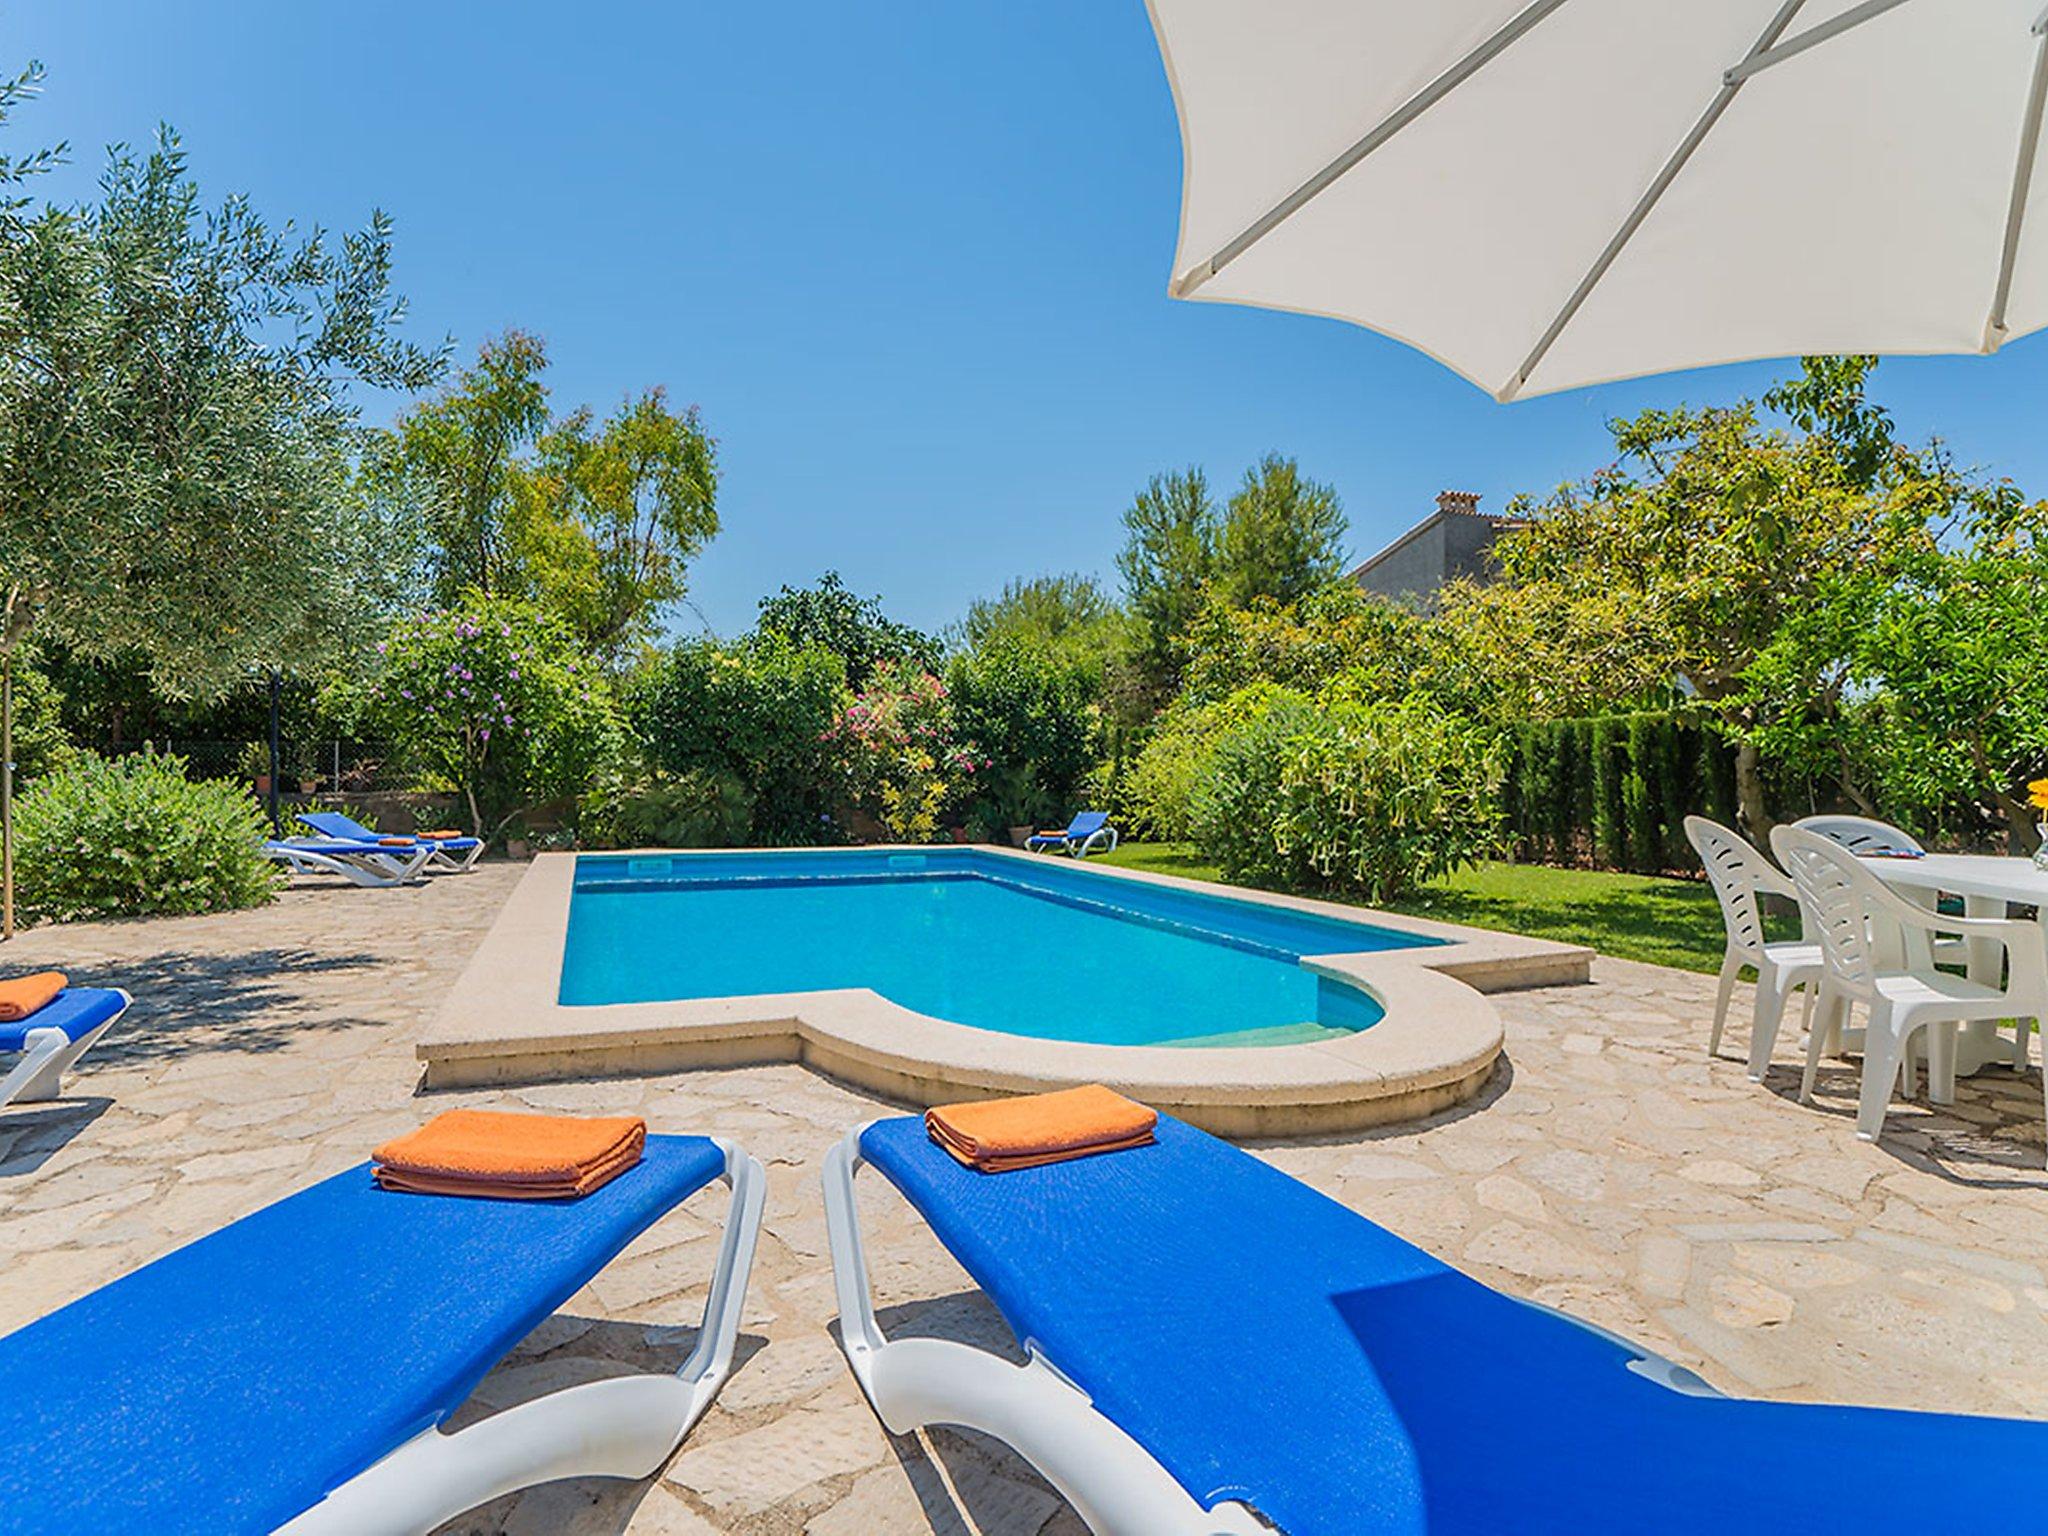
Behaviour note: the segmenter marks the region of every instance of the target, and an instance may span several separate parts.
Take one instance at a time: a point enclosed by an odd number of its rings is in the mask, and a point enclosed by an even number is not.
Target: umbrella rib
[[[1497,392],[1496,398],[1504,403],[1514,399],[1680,173],[1741,90],[1745,77],[1730,69],[1712,101],[1664,165],[1535,344],[1512,378]],[[1764,54],[1774,46],[1801,8],[1805,0],[1786,0],[1745,57],[1745,64]]]
[[[1533,0],[1504,25],[1408,99],[1362,137],[1211,256],[1174,280],[1171,295],[1184,299],[1343,176],[1561,6],[1565,0]]]
[[[1864,0],[1830,20],[1816,25],[1764,50],[1752,54],[1726,72],[1723,79],[1729,84],[1737,83],[1801,53],[1903,4],[1907,0]]]
[[[1992,307],[1985,331],[1983,351],[1995,352],[2005,339],[2007,311],[2039,143],[2045,105],[2048,105],[2048,35],[2042,35],[2037,44],[2001,250],[2000,266]],[[2036,34],[2048,33],[2048,12],[2033,26]]]

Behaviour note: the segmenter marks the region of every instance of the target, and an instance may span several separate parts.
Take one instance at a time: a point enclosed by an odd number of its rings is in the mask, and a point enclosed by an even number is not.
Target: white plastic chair
[[[1910,1066],[1909,1047],[1918,1032],[1927,1031],[1930,1099],[1944,1103],[1953,1097],[1956,1025],[1966,1020],[2019,1018],[2023,1027],[2048,1015],[2048,943],[2039,924],[2013,919],[1940,917],[1896,895],[1852,853],[1833,839],[1799,827],[1781,826],[1772,835],[1773,851],[1792,876],[1810,932],[1819,942],[1823,963],[1818,1014],[1810,1030],[1800,1100],[1809,1103],[1823,1043],[1857,1002],[1868,1010],[1856,1134],[1865,1140],[1877,1140],[1893,1085]],[[1935,969],[1932,941],[1935,930],[1998,943],[2008,952],[2007,985],[2001,989]]]
[[[1846,814],[1827,814],[1804,817],[1792,824],[1798,828],[1824,836],[1862,857],[1870,857],[1925,854],[1924,845],[1904,830],[1878,819]],[[1934,958],[1938,964],[1967,966],[1969,962],[1968,946],[1946,927],[1934,942]],[[1936,909],[1936,898],[1929,892],[1921,903],[1931,911]]]
[[[1801,829],[1826,837],[1857,854],[1867,856],[1887,853],[1898,854],[1920,854],[1926,851],[1917,840],[1901,829],[1877,819],[1845,814],[1828,814],[1803,817],[1793,824]]]
[[[1757,972],[1748,1063],[1749,1076],[1760,1081],[1765,1075],[1791,990],[1804,989],[1804,1020],[1810,1022],[1814,996],[1823,969],[1819,946],[1804,935],[1800,941],[1767,943],[1760,897],[1767,894],[1796,900],[1793,883],[1735,831],[1701,816],[1686,817],[1685,833],[1698,853],[1721,908],[1726,934],[1726,949],[1721,969],[1709,1045],[1709,1055],[1717,1055],[1734,986],[1745,967]]]

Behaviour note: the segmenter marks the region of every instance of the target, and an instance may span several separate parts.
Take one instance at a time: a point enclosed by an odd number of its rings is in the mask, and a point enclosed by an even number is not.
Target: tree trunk
[[[1738,743],[1734,763],[1738,812],[1744,833],[1758,847],[1767,848],[1772,822],[1767,806],[1758,750],[1752,742],[1745,740]]]

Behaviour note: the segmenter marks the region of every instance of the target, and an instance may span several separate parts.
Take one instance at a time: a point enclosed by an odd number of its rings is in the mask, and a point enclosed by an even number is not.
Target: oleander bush
[[[17,865],[22,912],[33,922],[204,913],[263,905],[273,899],[281,876],[258,847],[268,828],[258,805],[239,783],[189,780],[182,757],[146,753],[109,760],[81,752],[67,766],[39,776],[21,797],[16,812]]]

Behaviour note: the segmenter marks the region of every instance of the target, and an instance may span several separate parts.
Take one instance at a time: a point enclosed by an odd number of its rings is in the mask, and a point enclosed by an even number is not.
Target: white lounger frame
[[[19,1061],[0,1081],[0,1108],[15,1102],[32,1103],[49,1101],[60,1097],[62,1077],[132,1005],[132,997],[123,989],[110,989],[118,992],[122,1000],[118,1012],[73,1041],[59,1028],[30,1028],[26,1034]]]
[[[287,864],[296,873],[335,873],[363,887],[387,887],[405,884],[418,877],[437,853],[429,844],[407,849],[385,849],[366,846],[363,854],[335,854],[303,847],[289,841],[273,840],[264,843],[263,851],[274,860]]]
[[[421,839],[434,851],[429,868],[456,873],[468,873],[486,849],[486,840],[479,838],[465,853],[460,856],[443,848],[437,840]]]
[[[1096,1536],[1273,1536],[1273,1528],[1240,1502],[1225,1502],[1206,1512],[1140,1444],[1096,1409],[1086,1395],[1037,1352],[1021,1367],[980,1349],[939,1339],[886,1340],[874,1315],[853,1178],[864,1163],[859,1143],[863,1127],[848,1134],[824,1160],[823,1186],[843,1346],[854,1374],[885,1427],[896,1435],[939,1423],[991,1435],[1023,1457],[1064,1496]],[[1538,1303],[1523,1302],[1604,1338],[1635,1356],[1625,1368],[1686,1395],[1720,1395],[1698,1375],[1594,1324]]]
[[[713,1138],[726,1158],[722,1178],[733,1194],[696,1346],[677,1373],[626,1376],[570,1387],[499,1412],[455,1434],[426,1429],[278,1530],[277,1536],[421,1536],[470,1509],[506,1494],[550,1481],[578,1477],[647,1478],[660,1469],[704,1412],[729,1374],[764,1205],[766,1175],[760,1163],[730,1142]]]
[[[886,1340],[874,1314],[854,1191],[854,1176],[864,1162],[856,1129],[828,1154],[823,1170],[824,1193],[843,1347],[854,1374],[886,1429],[900,1435],[935,1424],[962,1427],[992,1436],[1020,1454],[1063,1495],[1097,1536],[1273,1536],[1273,1529],[1241,1504],[1226,1503],[1206,1512],[1136,1440],[1094,1408],[1088,1397],[1036,1353],[1021,1367],[980,1349],[939,1339]]]

